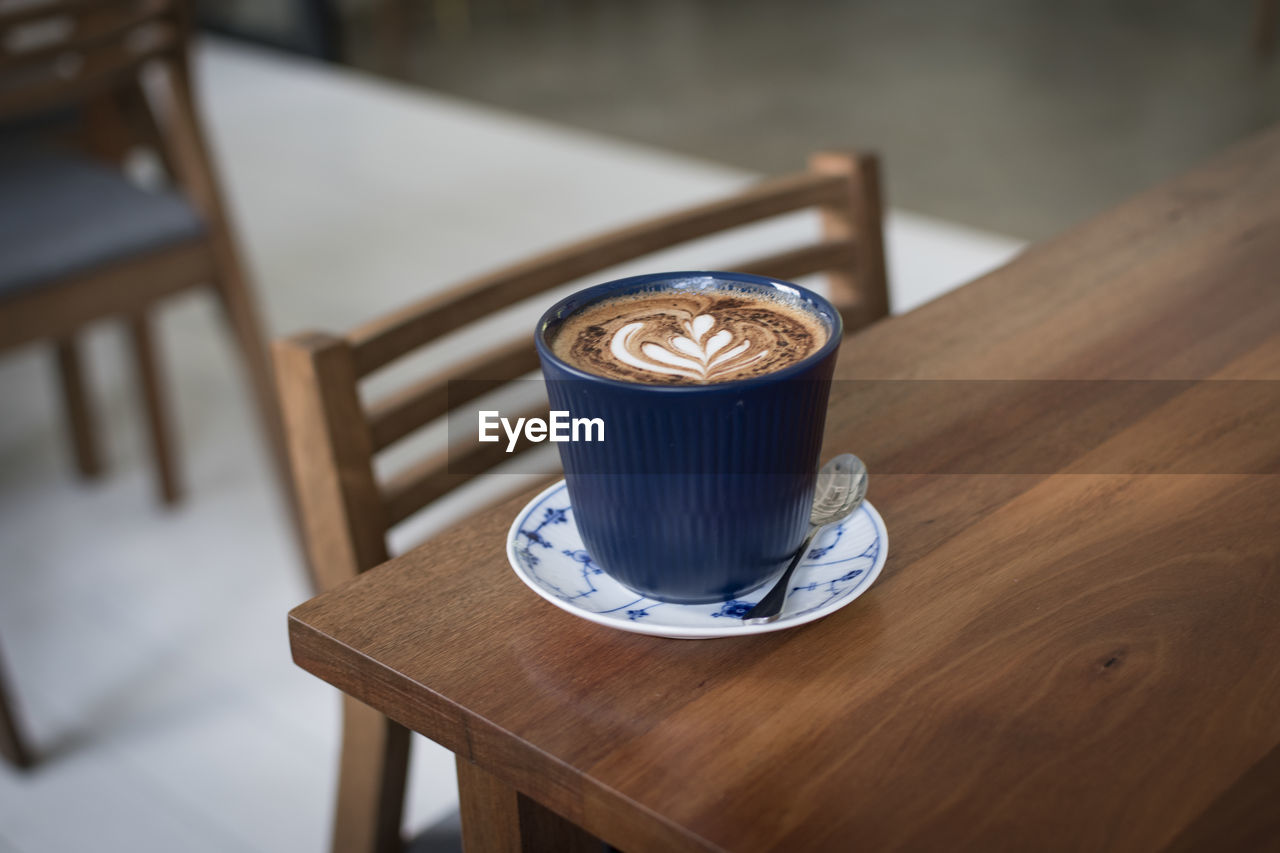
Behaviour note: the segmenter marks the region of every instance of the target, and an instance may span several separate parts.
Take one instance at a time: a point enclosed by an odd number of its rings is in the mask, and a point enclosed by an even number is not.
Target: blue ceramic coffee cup
[[[535,337],[552,410],[568,411],[572,418],[600,418],[604,423],[604,441],[571,441],[558,444],[575,521],[591,559],[620,583],[645,596],[681,604],[725,601],[754,589],[779,574],[806,534],[819,463],[830,385],[842,333],[841,315],[828,301],[810,290],[779,280],[728,272],[675,272],[632,277],[587,288],[556,303],[540,319]],[[697,385],[654,385],[605,378],[576,368],[555,355],[550,344],[563,321],[583,307],[615,297],[646,292],[702,290],[734,290],[782,299],[811,313],[826,328],[827,339],[814,353],[775,372],[735,381]]]

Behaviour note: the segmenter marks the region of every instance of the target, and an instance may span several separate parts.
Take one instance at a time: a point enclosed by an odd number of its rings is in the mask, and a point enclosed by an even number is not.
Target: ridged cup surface
[[[835,309],[818,295],[786,283],[728,273],[676,273],[622,280],[577,293],[550,309],[539,326],[537,341],[552,408],[579,417],[604,419],[605,442],[569,442],[558,444],[578,528],[591,558],[615,579],[642,594],[665,601],[697,603],[729,599],[761,585],[780,571],[807,531],[832,373],[839,345],[840,323]],[[711,277],[745,287],[791,288],[830,324],[832,337],[813,356],[775,373],[731,383],[674,387],[623,382],[591,376],[555,358],[546,345],[558,321],[582,305],[615,295],[697,277]]]

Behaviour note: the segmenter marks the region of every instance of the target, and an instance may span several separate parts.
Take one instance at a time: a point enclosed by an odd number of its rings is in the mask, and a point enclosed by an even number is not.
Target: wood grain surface
[[[1280,716],[1280,438],[1247,429],[1255,411],[1209,429],[1200,420],[1212,414],[1186,383],[1111,423],[1104,437],[1045,472],[876,475],[876,460],[939,452],[955,443],[957,411],[905,391],[864,406],[854,383],[835,385],[824,456],[853,449],[872,465],[871,494],[891,533],[889,561],[875,587],[848,607],[800,629],[735,640],[675,641],[622,633],[581,621],[536,598],[512,573],[504,555],[505,533],[524,497],[477,516],[428,544],[292,611],[289,636],[299,664],[614,845],[627,850],[1042,850],[1277,849]],[[1010,265],[910,314],[884,321],[844,342],[837,377],[845,379],[1280,380],[1280,130],[1273,130],[1021,256]],[[1144,471],[1210,451],[1236,474],[1109,473],[1141,447]],[[973,453],[1015,453],[1044,423],[1012,416],[999,445],[979,444]]]

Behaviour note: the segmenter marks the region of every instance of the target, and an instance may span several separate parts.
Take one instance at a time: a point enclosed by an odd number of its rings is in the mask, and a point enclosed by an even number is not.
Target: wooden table
[[[842,380],[1145,380],[1136,397],[1061,400],[1057,416],[1093,432],[1092,440],[1052,461],[1019,453],[1057,423],[1001,397],[1002,389],[1055,388],[1051,383],[984,383],[995,394],[976,407],[965,393],[940,407],[935,382],[836,383],[825,455],[854,448],[872,467],[871,497],[887,522],[892,547],[884,574],[865,596],[825,619],[796,630],[734,640],[677,641],[620,633],[579,620],[538,599],[512,574],[504,555],[504,533],[524,498],[475,517],[435,540],[290,613],[290,637],[297,664],[458,753],[465,833],[472,844],[507,849],[552,825],[544,806],[626,851],[869,849],[1252,849],[1280,847],[1280,434],[1274,383],[1195,384],[1170,380],[1280,379],[1280,130],[1271,130],[1194,171],[1022,255],[1010,265],[910,314],[888,320],[845,342],[837,375]],[[1238,389],[1227,414],[1201,396],[1220,387]],[[1001,435],[963,442],[978,421]]]

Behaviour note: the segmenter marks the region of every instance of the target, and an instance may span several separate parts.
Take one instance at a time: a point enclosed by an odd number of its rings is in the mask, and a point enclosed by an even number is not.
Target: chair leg
[[[136,314],[129,319],[128,326],[135,363],[146,410],[159,496],[165,505],[176,504],[181,496],[174,451],[173,432],[163,390],[158,361],[149,319],[145,314]]]
[[[293,484],[272,366],[253,296],[241,264],[231,230],[227,222],[210,158],[191,99],[191,85],[185,64],[178,63],[174,69],[169,107],[169,130],[174,141],[173,152],[175,176],[204,214],[209,230],[215,270],[213,284],[226,312],[244,359],[258,411],[265,430],[280,489],[286,503],[299,553],[306,559],[305,536]]]
[[[275,373],[265,341],[263,329],[253,297],[229,239],[215,241],[220,276],[216,288],[242,355],[280,490],[290,515],[296,542],[301,553],[306,553],[302,521],[295,493],[276,386]]]
[[[12,704],[3,666],[0,664],[0,756],[18,767],[31,767],[34,763],[34,755],[23,739]]]
[[[77,343],[72,337],[57,341],[56,351],[63,398],[76,467],[81,476],[87,479],[95,478],[102,473],[103,467],[95,421],[85,386],[82,364]]]
[[[332,853],[399,853],[403,848],[401,829],[409,756],[410,732],[363,703],[343,695],[343,739],[332,845]]]

